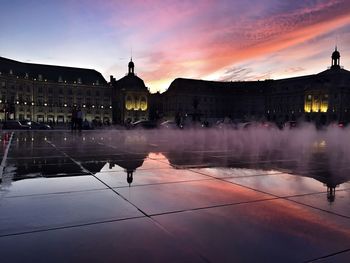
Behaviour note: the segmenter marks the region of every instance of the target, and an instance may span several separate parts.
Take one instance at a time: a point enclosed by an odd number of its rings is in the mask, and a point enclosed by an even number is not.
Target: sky
[[[95,69],[103,74],[108,82],[111,74],[118,80],[127,73],[127,65],[132,55],[135,66],[135,72],[145,83],[151,92],[164,92],[176,77],[223,81],[234,81],[276,79],[317,73],[327,69],[331,62],[330,56],[336,44],[341,55],[341,65],[350,70],[350,0],[344,0],[218,0],[200,0],[196,1],[174,0],[58,0],[0,0],[0,56],[25,62],[69,66]]]

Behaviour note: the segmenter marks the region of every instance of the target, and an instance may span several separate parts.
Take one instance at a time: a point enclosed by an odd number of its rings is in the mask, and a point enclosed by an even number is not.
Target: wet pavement
[[[198,132],[176,132],[168,133],[157,131],[88,131],[81,133],[61,131],[2,132],[1,137],[0,232],[1,262],[350,262],[350,176],[347,159],[328,153],[324,141],[304,146],[301,152],[282,147],[280,141],[278,148],[261,145],[248,148],[243,139],[235,140],[225,134]]]

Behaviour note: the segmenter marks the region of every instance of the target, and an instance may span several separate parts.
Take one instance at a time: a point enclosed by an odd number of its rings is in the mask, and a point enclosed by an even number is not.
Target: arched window
[[[126,97],[125,104],[125,108],[128,110],[132,110],[134,107],[134,103],[131,95],[127,95]]]
[[[134,106],[135,104],[134,109],[135,110],[140,110],[140,97],[136,96],[134,97],[135,101],[134,104],[135,102]]]
[[[142,96],[140,102],[140,107],[142,111],[146,111],[147,109],[147,98],[144,96]]]

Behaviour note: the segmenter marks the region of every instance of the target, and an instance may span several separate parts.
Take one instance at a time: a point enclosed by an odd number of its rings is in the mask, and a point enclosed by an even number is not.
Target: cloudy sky
[[[113,74],[117,79],[126,75],[128,62],[132,52],[136,73],[141,77],[152,92],[167,90],[171,81],[178,77],[232,81],[238,80],[275,79],[316,73],[326,69],[330,64],[330,56],[336,44],[341,53],[341,65],[350,70],[350,0],[344,0],[220,0],[177,1],[157,0],[15,0],[0,0],[0,56],[27,62],[62,65],[97,69],[108,79]]]

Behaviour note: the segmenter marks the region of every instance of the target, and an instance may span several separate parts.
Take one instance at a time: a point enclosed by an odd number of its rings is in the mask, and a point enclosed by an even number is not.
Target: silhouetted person
[[[89,121],[85,118],[85,119],[82,125],[83,127],[83,129],[89,130],[90,129],[90,125]]]
[[[71,130],[76,130],[77,126],[77,110],[75,106],[74,106],[72,110],[71,123]]]
[[[80,108],[79,108],[76,115],[76,119],[77,127],[79,130],[80,131],[82,130],[83,114]]]

